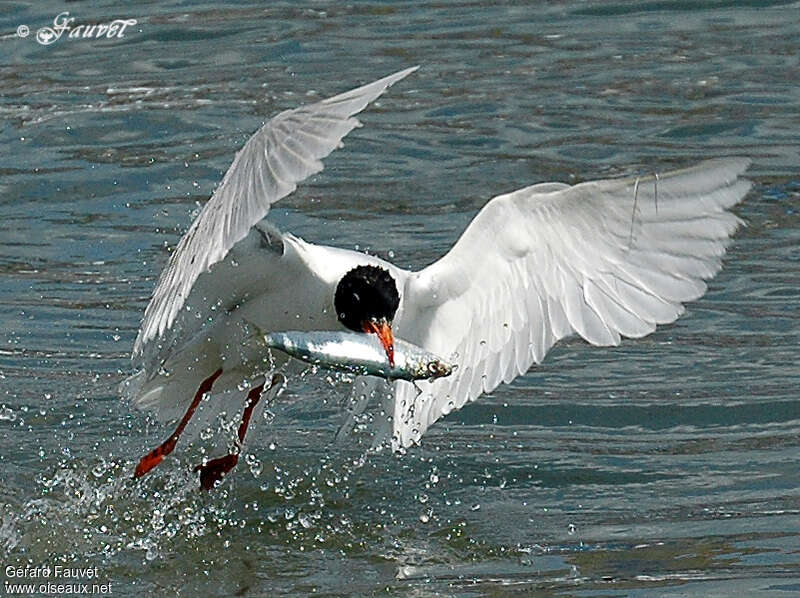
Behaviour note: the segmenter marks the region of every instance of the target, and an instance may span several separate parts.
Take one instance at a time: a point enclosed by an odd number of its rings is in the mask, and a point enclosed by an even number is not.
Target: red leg
[[[237,464],[239,456],[237,452],[218,458],[212,460],[203,465],[199,465],[195,467],[194,471],[200,471],[200,479],[201,487],[206,490],[211,490],[219,480]],[[265,385],[263,383],[251,389],[248,395],[238,432],[239,446],[243,445],[252,414],[260,398]]]
[[[204,395],[211,390],[211,388],[216,379],[222,374],[222,367],[202,382],[191,404],[175,430],[169,438],[149,453],[140,459],[134,473],[135,478],[141,477],[147,473],[161,462],[165,456],[172,452],[176,445],[178,439],[196,410]]]

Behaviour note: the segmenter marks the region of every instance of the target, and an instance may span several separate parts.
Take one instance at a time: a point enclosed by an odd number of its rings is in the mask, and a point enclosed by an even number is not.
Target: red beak
[[[393,335],[391,325],[384,319],[378,320],[370,320],[364,321],[362,325],[364,332],[376,334],[380,340],[385,350],[390,366],[394,368],[394,356]]]

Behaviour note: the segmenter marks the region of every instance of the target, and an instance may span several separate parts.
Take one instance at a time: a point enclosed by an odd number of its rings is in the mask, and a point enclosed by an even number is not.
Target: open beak
[[[390,323],[386,319],[382,318],[378,320],[371,319],[364,321],[362,325],[364,332],[376,334],[380,340],[386,353],[390,366],[394,367],[394,356],[393,335]]]

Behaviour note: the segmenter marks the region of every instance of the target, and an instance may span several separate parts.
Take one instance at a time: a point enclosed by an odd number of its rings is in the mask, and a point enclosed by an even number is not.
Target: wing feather
[[[442,259],[407,278],[401,322],[394,323],[398,335],[445,357],[452,356],[459,367],[451,377],[419,383],[422,393],[406,382],[396,382],[394,444],[408,446],[440,417],[525,372],[534,362],[539,363],[557,340],[576,333],[594,345],[618,345],[622,337],[641,337],[655,330],[656,325],[672,322],[683,313],[685,302],[696,299],[706,291],[706,281],[718,272],[731,235],[743,222],[728,210],[743,198],[751,184],[740,176],[750,164],[745,158],[706,161],[694,167],[657,176],[597,181],[571,186],[553,183],[541,184],[496,197],[482,209],[452,249]]]
[[[237,154],[219,186],[178,244],[161,276],[145,313],[134,347],[134,355],[141,355],[147,345],[170,329],[199,276],[225,257],[234,245],[245,237],[253,225],[265,217],[272,204],[294,191],[299,182],[322,170],[323,166],[320,160],[341,145],[342,138],[360,124],[353,116],[362,110],[389,87],[418,68],[411,67],[369,84],[307,106],[279,113],[254,134]]]

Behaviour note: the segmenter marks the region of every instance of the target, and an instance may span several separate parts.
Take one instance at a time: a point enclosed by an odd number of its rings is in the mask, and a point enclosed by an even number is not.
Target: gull
[[[201,487],[211,489],[235,466],[253,411],[260,399],[273,400],[286,381],[275,369],[290,358],[274,350],[266,360],[263,346],[248,342],[254,326],[263,331],[350,331],[378,337],[390,366],[394,363],[394,335],[453,361],[457,369],[448,377],[422,382],[393,381],[392,446],[398,451],[417,442],[437,419],[525,373],[559,340],[576,334],[595,346],[616,346],[623,337],[640,338],[679,318],[686,303],[704,295],[707,280],[718,274],[731,236],[743,222],[729,210],[746,195],[751,183],[740,177],[750,164],[746,158],[712,159],[685,169],[648,176],[606,179],[570,185],[558,182],[538,183],[489,199],[445,256],[414,272],[365,253],[307,242],[265,220],[272,205],[295,190],[298,183],[323,169],[322,161],[360,122],[353,117],[393,85],[416,70],[414,66],[334,97],[274,115],[244,144],[211,197],[172,252],[147,307],[132,352],[137,372],[126,383],[126,394],[137,408],[153,410],[161,420],[180,419],[172,435],[138,462],[134,476],[143,477],[171,452],[204,397],[240,396],[244,409],[238,432],[239,450],[199,465]]]

